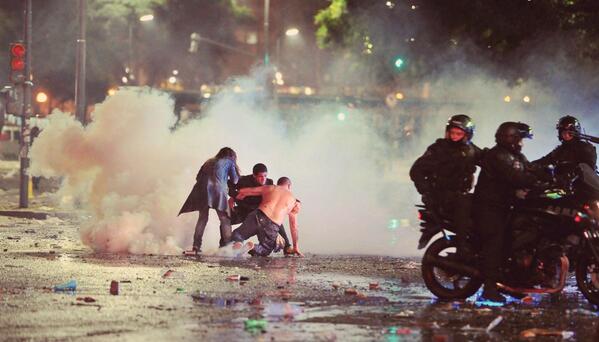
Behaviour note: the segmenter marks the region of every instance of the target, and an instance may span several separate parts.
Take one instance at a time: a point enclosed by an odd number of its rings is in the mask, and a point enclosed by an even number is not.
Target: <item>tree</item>
[[[315,16],[319,41],[323,47],[343,48],[359,58],[361,67],[376,68],[377,82],[396,83],[391,65],[396,53],[404,57],[405,69],[402,73],[402,79],[420,79],[428,77],[456,62],[465,61],[470,64],[482,66],[511,81],[532,76],[535,70],[530,67],[530,57],[549,49],[548,42],[560,42],[565,58],[571,58],[573,66],[580,63],[598,65],[599,57],[599,2],[588,0],[559,0],[537,1],[504,0],[500,1],[476,0],[416,0],[411,2],[362,0],[331,0],[330,5]],[[553,51],[546,51],[555,53],[556,47],[552,45]]]
[[[173,68],[185,65],[190,33],[196,30],[203,30],[218,40],[234,41],[233,31],[239,20],[252,20],[246,8],[234,0],[87,0],[87,86],[88,104],[103,100],[109,88],[122,84],[121,79],[125,74],[125,68],[129,62],[129,27],[133,29],[134,58],[145,77],[142,84],[155,86],[168,77]],[[77,11],[77,0],[33,0],[33,16],[32,69],[35,85],[46,89],[54,99],[66,100],[74,98],[76,39],[78,30]],[[21,1],[0,2],[0,41],[7,51],[9,42],[22,38],[22,16],[25,5]],[[209,56],[204,62],[210,68],[223,67],[219,64],[221,51],[205,49]],[[149,26],[138,21],[140,15],[154,13],[156,18]],[[0,53],[0,64],[7,65],[9,56]],[[0,77],[6,81],[8,67],[0,68]]]

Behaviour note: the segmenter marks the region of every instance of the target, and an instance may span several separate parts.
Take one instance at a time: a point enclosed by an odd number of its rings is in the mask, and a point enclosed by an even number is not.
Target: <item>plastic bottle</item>
[[[77,284],[76,280],[72,280],[68,282],[67,283],[55,286],[54,289],[55,292],[63,292],[76,291]]]
[[[264,331],[266,330],[267,322],[265,319],[249,319],[244,322],[245,329],[249,331]]]

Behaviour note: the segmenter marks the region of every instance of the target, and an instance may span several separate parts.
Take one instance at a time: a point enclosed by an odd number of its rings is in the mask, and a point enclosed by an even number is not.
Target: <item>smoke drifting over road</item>
[[[270,177],[289,176],[293,182],[293,191],[304,204],[299,220],[300,244],[307,253],[399,254],[390,244],[387,223],[389,216],[385,201],[379,195],[384,185],[376,151],[381,144],[376,135],[357,115],[342,122],[336,119],[337,110],[331,107],[312,116],[311,120],[292,134],[286,123],[276,113],[257,110],[254,97],[225,92],[215,98],[203,117],[173,131],[175,119],[170,98],[157,92],[129,90],[121,90],[96,107],[93,122],[84,128],[69,115],[56,112],[31,149],[31,175],[64,176],[64,183],[59,193],[63,201],[73,199],[94,215],[81,232],[84,243],[98,251],[142,253],[179,253],[180,249],[189,247],[197,214],[187,214],[177,217],[178,211],[195,181],[195,175],[203,162],[214,155],[221,146],[229,146],[237,151],[242,173],[249,174],[254,163],[262,162],[268,165]],[[216,248],[218,239],[217,219],[212,216],[204,240],[206,249]],[[242,79],[233,83],[247,89],[255,86],[253,79]]]

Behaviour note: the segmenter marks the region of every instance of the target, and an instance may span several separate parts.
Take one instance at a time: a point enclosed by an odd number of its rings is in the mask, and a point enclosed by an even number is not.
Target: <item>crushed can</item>
[[[118,282],[113,280],[112,282],[111,280],[110,290],[110,294],[113,295],[118,295],[119,293],[119,284]]]

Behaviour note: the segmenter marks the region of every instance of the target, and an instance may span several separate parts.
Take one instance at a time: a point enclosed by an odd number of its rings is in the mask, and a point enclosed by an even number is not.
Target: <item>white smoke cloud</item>
[[[383,173],[378,164],[381,143],[360,112],[349,113],[347,121],[336,120],[337,108],[317,109],[305,114],[312,119],[301,127],[288,127],[278,114],[255,106],[255,98],[226,92],[217,96],[203,117],[175,130],[170,129],[175,123],[171,99],[159,92],[147,90],[122,89],[95,108],[93,122],[84,128],[69,115],[56,113],[51,116],[49,125],[42,132],[31,149],[32,165],[30,171],[33,175],[65,177],[59,194],[64,198],[75,198],[93,215],[81,232],[83,242],[97,251],[141,253],[178,253],[181,249],[190,247],[197,213],[176,216],[179,209],[195,182],[195,175],[203,162],[214,155],[223,145],[236,149],[243,174],[248,174],[255,163],[262,162],[269,166],[269,177],[289,176],[293,182],[293,191],[304,205],[299,217],[300,245],[305,252],[322,253],[396,254],[387,247],[389,233],[386,227],[388,212],[385,201],[378,197],[383,185]],[[205,250],[216,247],[218,239],[218,221],[212,213],[204,239]],[[249,78],[233,82],[247,89],[255,86],[255,79]]]
[[[267,164],[271,179],[286,175],[292,179],[293,191],[304,205],[299,217],[300,245],[304,252],[334,254],[418,255],[416,244],[418,237],[415,205],[419,199],[408,177],[409,166],[437,138],[442,136],[446,119],[457,112],[473,116],[478,128],[474,140],[480,147],[492,147],[495,128],[502,122],[510,120],[528,122],[536,131],[535,138],[523,150],[532,160],[545,154],[558,143],[553,126],[560,114],[551,90],[531,81],[512,87],[480,71],[444,74],[430,84],[430,98],[425,100],[418,135],[400,160],[389,154],[390,146],[381,140],[372,123],[370,112],[342,105],[323,105],[302,109],[300,119],[261,107],[255,94],[224,91],[216,96],[200,118],[172,131],[175,120],[172,100],[163,93],[149,90],[122,89],[95,108],[93,122],[84,128],[68,114],[55,113],[32,147],[31,175],[65,177],[59,195],[63,199],[74,199],[93,215],[81,232],[83,242],[97,251],[172,254],[190,247],[197,213],[176,216],[193,185],[198,168],[224,145],[236,150],[243,174],[249,174],[253,165],[259,162]],[[204,250],[216,250],[218,242],[218,220],[212,211],[204,239]],[[264,81],[259,74],[232,81],[230,85],[252,90]],[[417,115],[407,108],[402,113],[400,104],[401,118]],[[337,120],[340,110],[346,114],[346,121]],[[530,104],[521,101],[526,94],[532,98]],[[513,101],[506,103],[502,98],[509,95]]]

